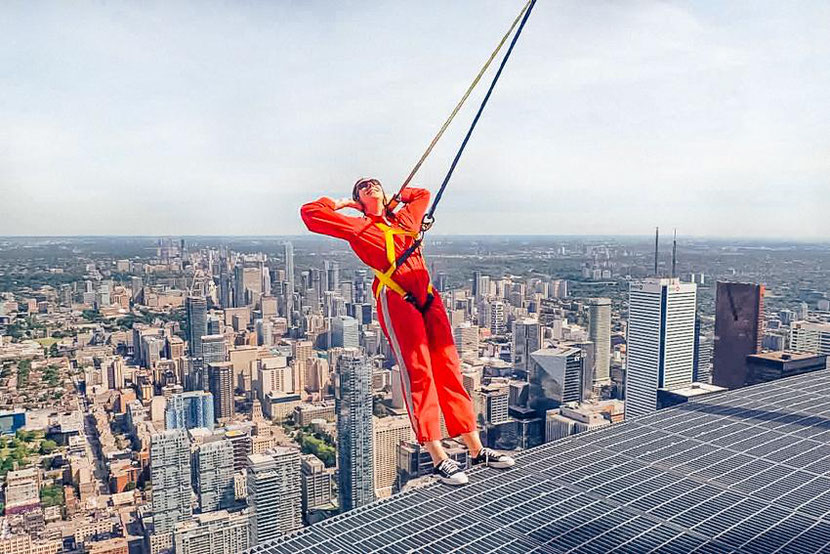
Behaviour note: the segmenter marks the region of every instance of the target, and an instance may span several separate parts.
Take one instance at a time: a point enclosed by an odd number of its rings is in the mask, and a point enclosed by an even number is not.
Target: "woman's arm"
[[[315,201],[302,205],[300,212],[303,221],[309,230],[313,232],[347,240],[351,239],[362,226],[362,218],[351,217],[338,213],[338,210],[348,207],[358,208],[357,204],[349,199],[345,199],[336,201],[326,197],[323,197]]]
[[[400,223],[414,231],[420,231],[421,222],[429,204],[430,198],[430,192],[425,189],[408,187],[401,192],[400,200],[405,206],[395,215]]]

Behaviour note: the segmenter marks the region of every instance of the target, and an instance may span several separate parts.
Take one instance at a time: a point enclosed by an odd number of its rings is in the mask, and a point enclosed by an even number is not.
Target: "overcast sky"
[[[357,176],[374,175],[396,190],[519,10],[523,0],[399,2],[45,2],[25,1],[0,3],[0,235],[121,234],[289,234],[306,232],[298,216],[299,204],[322,195],[346,196]],[[436,233],[490,234],[649,234],[654,226],[677,227],[681,235],[828,239],[830,224],[830,2],[612,2],[539,0],[437,213]],[[415,180],[433,191],[437,188],[484,93],[482,85]]]

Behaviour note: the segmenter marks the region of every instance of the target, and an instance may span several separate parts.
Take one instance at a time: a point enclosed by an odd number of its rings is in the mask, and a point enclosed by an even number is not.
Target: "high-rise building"
[[[461,358],[465,355],[477,356],[479,345],[479,327],[473,325],[469,322],[464,322],[454,328],[454,340],[458,354]]]
[[[247,481],[247,489],[250,514],[250,545],[254,546],[269,540],[275,539],[302,526],[301,508],[300,455],[296,448],[278,447],[265,454],[252,454],[248,456]]]
[[[583,400],[584,380],[584,353],[582,349],[574,347],[543,348],[530,354],[534,363],[528,375],[529,390],[528,395],[528,407],[543,415],[548,409],[555,408],[566,402],[579,402]]]
[[[814,371],[827,369],[828,356],[824,354],[819,354],[791,352],[768,352],[759,354],[749,355],[747,359],[747,374],[746,385],[752,385],[772,381],[777,379]]]
[[[333,504],[334,499],[334,468],[326,468],[323,462],[313,454],[301,455],[302,491],[302,510],[304,514],[310,509]]]
[[[335,409],[337,416],[337,429],[338,435],[337,448],[339,479],[340,508],[344,512],[374,501],[373,471],[372,398],[371,382],[372,378],[371,364],[357,350],[349,349],[344,351],[337,363],[335,375]]]
[[[235,498],[234,489],[233,447],[229,441],[220,439],[200,444],[195,453],[195,465],[194,469],[195,487],[199,497],[200,510],[204,513],[228,508],[232,506]]]
[[[286,357],[277,356],[262,359],[257,362],[257,373],[256,382],[257,395],[262,402],[271,392],[293,392],[293,383],[292,368],[288,366]]]
[[[263,294],[262,285],[262,270],[258,267],[245,267],[242,265],[235,266],[234,279],[235,306],[240,307],[258,303],[259,297]]]
[[[214,399],[214,414],[217,421],[230,419],[234,413],[234,403],[233,366],[231,362],[217,362],[208,365],[209,387]]]
[[[202,427],[213,429],[214,425],[214,402],[213,395],[209,392],[197,391],[172,394],[168,400],[165,409],[165,421],[166,429],[181,429],[185,430]]]
[[[610,374],[611,339],[611,300],[607,298],[596,298],[589,303],[589,339],[594,345],[594,385],[606,385],[611,383]]]
[[[747,369],[746,356],[760,352],[764,333],[764,286],[758,284],[722,282],[717,282],[714,345],[714,358],[712,384],[731,389],[745,386]]]
[[[830,323],[818,323],[803,321],[796,321],[791,324],[790,349],[794,351],[830,355]]]
[[[194,515],[190,520],[179,523],[175,526],[174,541],[175,554],[236,554],[246,551],[249,547],[249,514],[247,510],[232,512],[225,510]]]
[[[217,334],[215,335],[206,335],[201,337],[202,357],[205,365],[227,361],[227,347],[224,335]]]
[[[161,534],[172,532],[176,523],[190,518],[192,514],[191,505],[191,467],[190,446],[186,430],[176,429],[151,435],[150,458],[150,471],[153,490],[152,502],[154,533]]]
[[[332,319],[332,347],[355,348],[359,348],[359,326],[356,319],[348,316],[337,316]]]
[[[477,301],[484,299],[489,295],[490,287],[490,277],[485,275],[478,271],[473,274],[472,292],[474,299]]]
[[[287,324],[290,328],[294,323],[293,319],[294,305],[295,283],[294,257],[293,250],[293,244],[287,241],[284,245],[285,268],[286,280],[287,285],[284,292],[285,298],[285,316],[287,320]]]
[[[512,350],[513,366],[515,370],[529,373],[533,362],[529,355],[542,347],[542,332],[540,324],[537,320],[527,318],[522,320],[517,320],[513,322],[513,339]]]
[[[676,278],[651,278],[644,281],[631,283],[629,293],[629,311],[626,352],[627,359],[625,391],[625,418],[636,417],[653,413],[657,408],[657,388],[673,388],[691,383],[694,371],[696,299],[696,284],[682,283]]]
[[[191,357],[200,357],[202,354],[201,336],[207,335],[207,306],[206,299],[202,297],[189,296],[185,299],[188,328],[187,339],[188,337],[188,352]]]
[[[324,263],[324,269],[325,285],[324,290],[329,291],[339,291],[340,286],[339,267],[339,262],[326,260]]]
[[[479,397],[478,405],[481,411],[480,416],[480,423],[497,425],[508,421],[509,405],[509,386],[483,386],[476,393]]]
[[[500,301],[494,301],[489,303],[489,309],[490,313],[489,320],[489,326],[492,334],[497,335],[501,335],[505,333],[507,328],[506,311],[505,304]]]
[[[253,443],[251,435],[251,431],[249,427],[241,427],[231,426],[224,432],[224,439],[230,443],[233,450],[233,468],[234,472],[240,472],[246,468],[248,462],[247,457],[253,452]]]
[[[415,438],[408,416],[388,416],[383,418],[373,417],[374,450],[374,484],[376,497],[386,497],[391,495],[397,476],[397,453],[399,444],[403,441],[411,441]]]

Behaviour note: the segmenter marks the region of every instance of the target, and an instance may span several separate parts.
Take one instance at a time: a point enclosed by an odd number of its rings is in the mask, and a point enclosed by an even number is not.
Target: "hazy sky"
[[[522,0],[433,2],[257,1],[233,2],[21,2],[0,3],[0,234],[282,234],[306,232],[297,214],[300,203],[323,195],[346,196],[356,177],[372,174],[396,190],[522,5]],[[655,225],[678,228],[680,235],[830,238],[830,2],[609,2],[540,0],[451,183],[437,216],[436,233],[582,234],[648,234]],[[419,174],[418,183],[436,190],[483,94],[483,85]]]

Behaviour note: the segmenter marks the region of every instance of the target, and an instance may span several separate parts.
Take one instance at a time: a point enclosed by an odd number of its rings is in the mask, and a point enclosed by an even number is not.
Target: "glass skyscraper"
[[[339,474],[339,494],[341,511],[347,511],[374,501],[373,470],[373,439],[372,418],[371,365],[358,350],[346,350],[338,361],[335,376],[335,407],[338,433],[337,450]]]

